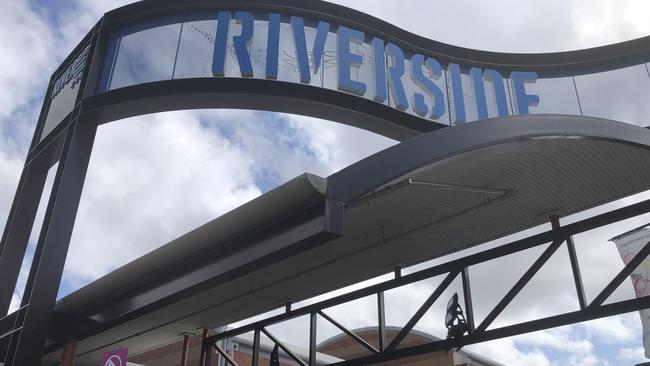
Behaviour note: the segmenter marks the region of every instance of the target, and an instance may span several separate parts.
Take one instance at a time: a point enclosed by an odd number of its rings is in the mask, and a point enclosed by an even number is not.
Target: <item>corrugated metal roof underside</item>
[[[391,260],[414,263],[462,249],[549,221],[550,215],[564,216],[648,189],[650,185],[650,151],[641,147],[604,140],[554,138],[514,141],[464,153],[438,161],[391,182],[388,194],[376,193],[361,199],[346,217],[346,228],[362,228],[365,236],[381,232],[380,242],[373,244],[383,246]],[[345,237],[338,240],[349,246],[350,232],[346,231]],[[400,249],[393,252],[388,246]]]
[[[366,197],[347,210],[345,218],[346,230],[343,237],[282,263],[283,267],[294,267],[300,270],[300,276],[286,278],[285,286],[294,286],[291,293],[299,293],[305,286],[300,283],[324,283],[331,290],[388,271],[396,264],[414,264],[449,253],[538,224],[547,222],[550,214],[569,214],[611,200],[647,189],[650,182],[650,151],[638,147],[602,140],[548,139],[513,142],[488,147],[439,161],[392,182],[390,189]]]

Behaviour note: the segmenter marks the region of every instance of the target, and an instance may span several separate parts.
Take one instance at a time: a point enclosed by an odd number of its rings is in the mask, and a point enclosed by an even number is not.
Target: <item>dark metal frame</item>
[[[52,75],[36,129],[9,214],[0,245],[0,355],[7,354],[5,365],[35,365],[39,363],[47,335],[96,131],[99,124],[130,116],[172,110],[196,108],[247,108],[303,114],[347,123],[401,140],[444,127],[351,94],[303,85],[266,80],[215,78],[172,80],[136,85],[95,95],[112,31],[121,27],[136,24],[172,14],[208,10],[257,10],[324,20],[364,31],[367,36],[381,36],[385,41],[396,43],[406,50],[438,58],[443,63],[456,62],[468,67],[494,68],[503,72],[518,70],[536,71],[543,77],[567,76],[619,68],[648,61],[650,57],[650,37],[587,50],[542,54],[520,54],[487,52],[457,47],[426,39],[402,30],[376,18],[348,8],[315,0],[240,0],[236,1],[192,0],[145,0],[107,13]],[[88,43],[90,48],[75,107],[51,133],[41,139],[53,84]],[[33,224],[48,170],[59,162],[22,305],[18,311],[6,315]],[[381,355],[396,345],[385,345],[384,312],[379,312]],[[465,266],[456,269],[463,275],[464,285],[470,289]],[[383,292],[377,292],[378,303],[383,310]],[[414,277],[409,275],[395,280],[400,283]],[[466,304],[471,307],[471,297],[465,297]],[[579,273],[576,261],[573,273]],[[315,314],[311,321],[315,328]]]
[[[204,349],[212,347],[222,354],[223,350],[217,345],[218,341],[251,332],[255,333],[255,344],[253,348],[253,366],[259,366],[259,333],[264,333],[293,359],[301,365],[316,365],[316,317],[320,316],[334,325],[371,353],[367,356],[340,362],[334,365],[362,365],[383,362],[401,358],[457,348],[472,344],[628,312],[644,309],[650,307],[650,296],[604,304],[609,297],[650,254],[650,242],[614,277],[590,303],[586,302],[572,236],[587,231],[650,212],[650,200],[631,205],[561,227],[558,218],[551,216],[551,230],[410,274],[403,276],[397,274],[393,279],[259,321],[214,335],[205,340]],[[580,308],[580,310],[496,328],[488,329],[493,322],[551,257],[566,242]],[[548,246],[497,304],[492,309],[480,324],[475,325],[470,283],[468,272],[469,267],[551,242]],[[465,309],[470,330],[467,335],[403,348],[398,348],[417,323],[459,274],[462,279]],[[385,346],[384,292],[439,275],[447,275],[389,344]],[[326,314],[325,309],[372,295],[377,296],[379,350]],[[310,315],[310,329],[309,360],[302,360],[285,344],[281,343],[268,332],[267,327],[306,315]],[[237,366],[235,362],[227,358],[230,365]]]

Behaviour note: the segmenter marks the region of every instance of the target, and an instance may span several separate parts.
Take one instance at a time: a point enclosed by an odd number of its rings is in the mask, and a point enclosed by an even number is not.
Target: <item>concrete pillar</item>
[[[184,334],[183,337],[183,345],[180,366],[187,366],[188,353],[189,347],[190,335],[188,334]]]
[[[74,366],[76,360],[77,340],[73,339],[67,341],[64,346],[62,353],[61,362],[61,366]]]

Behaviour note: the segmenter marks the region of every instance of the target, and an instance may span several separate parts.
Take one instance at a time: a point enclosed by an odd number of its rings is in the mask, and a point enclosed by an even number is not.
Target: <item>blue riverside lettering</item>
[[[385,103],[390,93],[391,104],[398,110],[406,111],[410,106],[414,113],[424,118],[437,119],[446,113],[445,93],[436,83],[442,76],[443,68],[436,59],[413,53],[408,60],[402,49],[394,43],[385,44],[382,39],[375,37],[370,42],[372,70],[372,80],[357,80],[352,77],[352,70],[359,68],[364,62],[364,57],[355,50],[366,41],[365,33],[339,25],[336,30],[337,40],[337,89],[360,96],[365,96],[368,88],[366,82],[373,82],[369,97],[380,103]],[[219,12],[213,53],[212,74],[217,77],[225,76],[225,61],[228,37],[232,36],[232,41],[242,77],[254,77],[249,49],[253,38],[254,18],[251,13],[242,11],[234,12],[234,18],[241,26],[240,34],[229,36],[229,26],[233,13],[226,11]],[[331,25],[319,20],[313,44],[307,44],[303,17],[292,16],[289,21],[293,40],[300,83],[310,83],[312,76],[322,70],[325,54],[325,46]],[[491,87],[497,115],[502,117],[509,114],[503,76],[497,70],[472,67],[469,71],[471,87],[476,104],[477,118],[482,119],[489,118],[486,83]],[[447,82],[451,93],[452,122],[458,125],[467,121],[461,69],[461,65],[450,63],[446,66]],[[265,79],[278,79],[281,14],[268,15],[268,26]],[[533,72],[513,72],[509,75],[512,81],[515,100],[512,113],[529,114],[529,107],[539,104],[539,96],[526,93],[525,84],[536,82],[537,74]],[[406,62],[410,63],[409,77],[420,90],[407,95],[402,79],[406,71]],[[311,60],[308,52],[311,47]]]

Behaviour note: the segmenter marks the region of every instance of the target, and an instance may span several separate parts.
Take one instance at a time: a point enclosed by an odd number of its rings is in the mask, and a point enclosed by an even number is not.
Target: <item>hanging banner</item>
[[[626,266],[635,256],[650,240],[650,226],[647,225],[610,239],[615,243]],[[631,274],[631,278],[637,298],[644,297],[650,294],[650,259],[646,258]],[[650,309],[638,311],[641,318],[643,333],[643,341],[646,358],[650,358]]]

